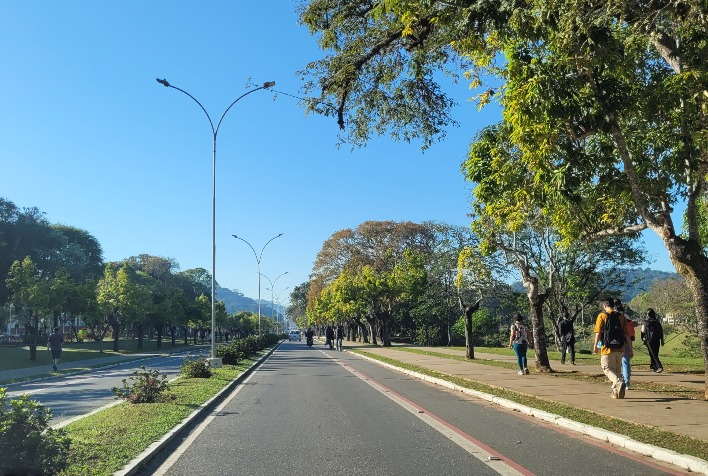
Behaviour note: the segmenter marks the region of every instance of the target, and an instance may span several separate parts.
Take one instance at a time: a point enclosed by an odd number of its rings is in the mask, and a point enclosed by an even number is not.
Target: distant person
[[[325,345],[329,346],[330,350],[333,350],[334,348],[333,344],[335,335],[334,334],[334,330],[332,326],[328,325],[325,333],[326,341]]]
[[[663,328],[653,308],[648,308],[645,319],[641,327],[641,337],[647,348],[650,358],[650,368],[655,372],[659,373],[663,372],[663,367],[659,358],[659,348],[665,344]]]
[[[631,388],[631,360],[634,354],[633,345],[632,341],[635,341],[635,331],[636,323],[626,312],[620,299],[614,299],[614,309],[624,315],[627,327],[627,333],[629,337],[629,340],[625,346],[622,361],[622,375],[627,389]]]
[[[566,358],[566,353],[568,352],[570,356],[571,365],[575,365],[575,349],[574,320],[570,315],[566,308],[558,323],[560,336],[561,352],[561,364],[565,364]]]
[[[517,357],[517,362],[520,369],[518,373],[519,375],[530,374],[527,365],[527,355],[526,357],[529,341],[529,333],[523,322],[523,316],[518,312],[515,317],[515,320],[510,329],[509,348],[513,348]]]
[[[339,352],[340,351],[342,350],[342,346],[344,335],[344,328],[342,325],[338,325],[336,329],[336,335],[335,333],[336,341],[336,348]]]
[[[593,354],[601,353],[601,369],[612,383],[611,398],[623,399],[625,395],[626,386],[621,373],[622,358],[624,354],[624,348],[628,340],[626,321],[623,314],[614,311],[614,299],[606,298],[601,301],[602,311],[598,314],[594,328],[595,336],[593,347]]]
[[[47,343],[47,348],[51,351],[52,355],[53,363],[53,370],[57,372],[57,366],[59,362],[61,356],[64,339],[62,334],[59,333],[58,327],[54,327],[52,334],[49,335]]]

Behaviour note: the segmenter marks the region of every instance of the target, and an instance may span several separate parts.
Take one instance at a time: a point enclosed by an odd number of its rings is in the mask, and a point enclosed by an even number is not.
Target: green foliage
[[[260,337],[256,336],[251,336],[241,339],[235,340],[228,344],[218,346],[216,350],[216,356],[222,358],[223,363],[229,365],[237,365],[240,360],[251,357],[264,348],[274,345],[282,336],[271,334],[265,334]]]
[[[212,376],[213,372],[209,363],[205,356],[201,356],[196,359],[190,359],[188,355],[184,360],[183,364],[181,367],[181,375],[188,378],[209,378]]]
[[[683,348],[677,349],[676,356],[683,358],[695,358],[701,356],[701,347],[699,338],[695,334],[687,333],[684,337],[682,341]]]
[[[169,387],[166,375],[160,374],[158,370],[148,369],[144,366],[141,366],[140,370],[133,371],[133,376],[122,380],[122,388],[113,387],[112,390],[115,395],[131,403],[153,403],[158,401],[162,395]]]
[[[413,343],[418,345],[433,346],[442,345],[444,342],[444,338],[440,326],[434,326],[422,325],[416,328]],[[463,332],[464,334],[464,327]]]
[[[26,394],[14,400],[7,401],[6,388],[0,388],[0,455],[0,475],[17,475],[48,476],[57,474],[67,466],[67,455],[70,445],[70,441],[64,430],[54,430],[48,427],[52,412]]]

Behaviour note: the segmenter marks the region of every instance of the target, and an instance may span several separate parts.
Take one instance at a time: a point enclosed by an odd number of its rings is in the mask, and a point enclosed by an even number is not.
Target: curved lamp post
[[[273,281],[271,281],[269,277],[265,274],[261,273],[262,276],[267,279],[271,286],[270,290],[271,292],[271,303],[275,305],[274,296],[274,286],[278,279],[287,274],[289,273],[286,271],[280,275]],[[275,309],[276,314],[277,316],[277,312]]]
[[[156,78],[157,82],[165,87],[174,89],[186,95],[199,105],[206,116],[211,127],[213,137],[212,174],[212,254],[211,293],[211,357],[210,362],[213,366],[217,366],[215,351],[215,274],[216,250],[216,240],[215,236],[216,230],[216,154],[217,136],[222,122],[225,116],[234,105],[242,98],[256,91],[269,88],[275,85],[274,81],[265,82],[262,86],[254,88],[241,95],[228,106],[221,116],[216,126],[216,128],[209,114],[204,107],[194,96],[182,89],[172,85],[165,79]]]
[[[260,255],[258,254],[250,243],[244,239],[234,234],[233,237],[246,243],[252,250],[256,258],[258,270],[258,321],[259,325],[258,334],[259,338],[261,335],[261,279],[260,265],[263,253],[263,252],[268,244],[275,239],[283,235],[283,233],[281,233],[268,240],[261,250]]]

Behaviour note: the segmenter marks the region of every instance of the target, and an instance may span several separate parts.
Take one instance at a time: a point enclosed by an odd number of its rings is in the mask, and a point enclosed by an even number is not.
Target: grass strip
[[[655,393],[693,400],[703,400],[704,396],[704,391],[690,387],[678,385],[670,385],[651,382],[644,382],[635,380],[632,384],[632,389]],[[516,362],[509,362],[486,359],[475,358],[473,361],[468,359],[463,355],[459,355],[429,351],[407,347],[394,347],[395,350],[412,353],[459,361],[464,361],[477,364],[486,365],[515,370],[518,369]],[[595,383],[605,383],[607,379],[602,373],[592,374],[580,372],[556,371],[552,373],[545,374],[553,377],[570,379]]]
[[[67,425],[64,429],[72,441],[69,453],[69,467],[59,476],[109,476],[122,468],[154,442],[161,438],[201,405],[215,395],[252,364],[252,360],[245,360],[239,365],[214,369],[214,375],[209,379],[181,378],[172,383],[161,402],[148,404],[136,404],[124,403],[107,409]]]
[[[691,455],[703,459],[708,459],[708,441],[705,441],[620,419],[611,417],[569,405],[550,401],[541,398],[499,387],[492,386],[464,378],[432,370],[427,368],[385,357],[357,349],[350,349],[350,351],[405,369],[453,383],[462,387],[497,396],[530,407],[544,411],[599,428],[621,434],[640,442],[671,450],[681,454]]]

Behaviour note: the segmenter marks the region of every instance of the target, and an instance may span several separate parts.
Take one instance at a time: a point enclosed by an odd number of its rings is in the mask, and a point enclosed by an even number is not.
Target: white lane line
[[[218,407],[214,409],[208,417],[181,443],[152,475],[155,476],[165,476],[169,470],[187,450],[202,432],[213,420],[237,395],[251,379],[255,375],[259,372],[260,367],[268,361],[274,353],[259,365],[259,369],[254,370],[251,374],[236,387],[229,397],[224,400]]]
[[[439,417],[431,413],[419,405],[400,395],[335,357],[323,352],[326,355],[348,371],[383,395],[399,405],[459,446],[473,456],[499,474],[506,476],[534,476],[534,473],[508,458]]]

